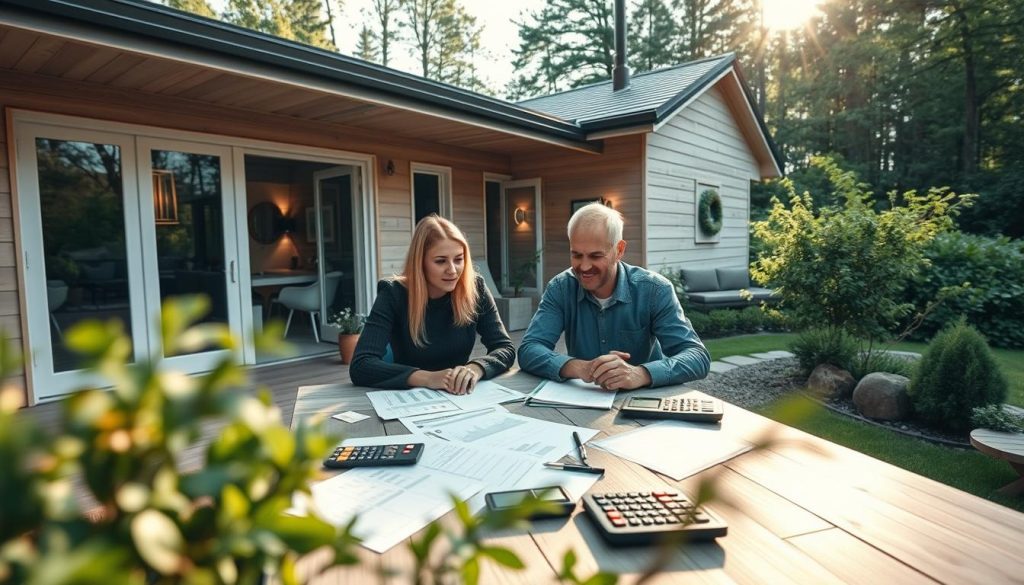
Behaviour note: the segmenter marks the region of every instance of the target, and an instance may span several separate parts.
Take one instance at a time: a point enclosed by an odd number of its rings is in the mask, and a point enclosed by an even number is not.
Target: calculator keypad
[[[617,492],[584,495],[584,505],[589,514],[597,523],[606,539],[613,544],[647,544],[672,533],[680,534],[691,540],[704,540],[724,536],[728,530],[726,524],[701,508],[696,508],[687,497],[675,490],[659,490],[648,492]]]
[[[402,465],[415,464],[423,450],[423,443],[413,443],[411,444],[377,445],[367,446],[339,446],[324,462],[325,467],[338,468],[347,468],[367,466]]]

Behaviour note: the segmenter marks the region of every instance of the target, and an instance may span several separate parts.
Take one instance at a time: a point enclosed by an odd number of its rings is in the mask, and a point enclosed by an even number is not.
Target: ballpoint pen
[[[546,467],[570,471],[574,471],[597,474],[600,475],[604,473],[604,468],[592,467],[588,465],[582,465],[571,463],[566,463],[548,462],[543,464]]]
[[[579,436],[577,431],[573,431],[572,436],[579,453],[581,462],[585,465],[589,467],[589,462],[587,458],[587,453],[582,441]]]

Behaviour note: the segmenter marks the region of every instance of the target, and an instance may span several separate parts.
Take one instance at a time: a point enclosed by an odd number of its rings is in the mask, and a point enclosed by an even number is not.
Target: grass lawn
[[[1005,461],[994,459],[973,450],[950,448],[933,444],[860,422],[821,408],[810,408],[811,414],[799,420],[793,420],[785,411],[792,412],[778,403],[758,409],[759,413],[809,433],[978,496],[1024,512],[1024,498],[1011,498],[995,492],[1018,477]],[[714,359],[732,355],[743,355],[787,348],[797,334],[755,334],[705,340],[705,344]],[[995,349],[994,354],[1009,384],[1007,402],[1024,408],[1024,351]],[[927,345],[923,343],[903,342],[891,348],[922,353]]]
[[[796,338],[796,333],[780,333],[778,334],[761,334],[743,335],[717,339],[703,340],[713,359],[733,355],[743,355],[781,349],[787,349],[790,342]],[[1024,407],[1024,350],[993,349],[993,353],[1008,383],[1007,402],[1020,407]],[[904,342],[894,345],[891,349],[923,353],[927,346],[925,343],[911,342]]]
[[[782,413],[782,408],[777,403],[758,410],[759,414],[775,419],[814,435],[845,446],[894,465],[1014,509],[1024,512],[1024,499],[1004,496],[994,491],[1019,477],[1006,462],[988,457],[976,451],[950,448],[908,437],[836,414],[822,408],[811,408],[808,416],[796,421]]]

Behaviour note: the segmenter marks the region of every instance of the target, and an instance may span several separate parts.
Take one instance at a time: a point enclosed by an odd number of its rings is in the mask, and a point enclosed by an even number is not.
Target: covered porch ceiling
[[[530,127],[427,103],[399,95],[380,92],[330,78],[202,50],[155,39],[106,30],[78,22],[57,20],[0,8],[0,87],[53,93],[61,91],[87,94],[96,99],[112,96],[163,108],[198,105],[229,110],[235,114],[279,123],[291,119],[308,128],[310,123],[331,131],[399,143],[404,138],[493,155],[510,157],[535,151],[545,145],[592,153],[601,152],[601,142],[566,137],[565,122],[551,118],[552,132],[543,132]],[[533,125],[545,115],[526,113]]]

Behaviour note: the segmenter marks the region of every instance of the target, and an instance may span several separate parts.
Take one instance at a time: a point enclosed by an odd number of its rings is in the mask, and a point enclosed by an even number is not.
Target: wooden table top
[[[791,428],[727,403],[721,430],[755,443],[768,439],[772,442],[679,483],[595,448],[589,451],[593,465],[607,468],[594,491],[642,491],[670,485],[691,493],[701,478],[715,476],[718,501],[711,506],[729,525],[728,535],[713,542],[677,546],[652,583],[864,583],[868,585],[930,583],[1024,583],[1024,514],[1020,513]],[[553,583],[566,551],[575,550],[578,576],[602,570],[621,574],[621,583],[634,583],[654,560],[654,548],[615,548],[605,544],[579,504],[572,518],[535,521],[530,529],[491,535],[489,541],[514,550],[527,565],[522,572],[485,564],[480,583]],[[385,422],[377,418],[362,388],[343,383],[338,391],[314,398],[297,397],[292,424],[313,413],[355,410],[372,418],[352,425],[328,418],[329,431],[350,436],[396,435],[407,431],[398,421]],[[613,410],[561,409],[508,405],[511,413],[599,429],[599,438],[653,422],[620,417],[618,410],[627,393],[620,393]],[[361,563],[358,567],[333,569],[320,576],[315,583],[380,583],[379,571],[386,568],[409,574],[413,557],[403,542],[382,555],[360,548]],[[499,378],[501,384],[528,392],[539,380],[521,372]],[[645,391],[644,395],[673,395],[687,390],[678,386]],[[315,554],[303,562],[316,565]]]

